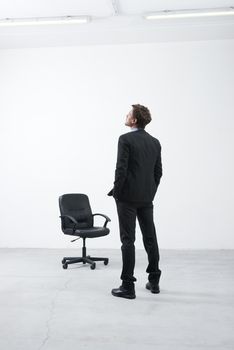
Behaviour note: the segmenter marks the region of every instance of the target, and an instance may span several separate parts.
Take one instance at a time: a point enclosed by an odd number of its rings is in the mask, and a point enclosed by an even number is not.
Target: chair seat
[[[93,227],[89,228],[83,229],[78,229],[73,233],[72,229],[65,229],[65,234],[73,235],[82,237],[83,238],[92,238],[104,236],[109,234],[110,230],[108,228],[104,227]]]

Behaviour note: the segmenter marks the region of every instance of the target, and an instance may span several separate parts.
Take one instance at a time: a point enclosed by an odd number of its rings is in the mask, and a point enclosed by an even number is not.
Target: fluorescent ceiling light
[[[143,17],[148,20],[161,19],[181,18],[185,18],[206,17],[225,16],[229,16],[234,15],[234,7],[231,7],[227,8],[206,9],[186,10],[166,10],[158,12],[145,14]]]
[[[87,23],[92,19],[88,16],[64,16],[62,17],[49,17],[29,18],[23,18],[13,19],[9,18],[3,19],[0,20],[0,27],[5,26],[3,27],[14,26],[34,26],[41,25],[72,24],[80,24]]]

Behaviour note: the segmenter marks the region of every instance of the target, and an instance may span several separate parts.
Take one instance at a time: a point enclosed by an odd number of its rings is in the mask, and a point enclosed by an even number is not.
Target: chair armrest
[[[65,218],[69,218],[73,223],[78,224],[77,220],[73,217],[69,215],[63,215],[59,216],[61,219]]]
[[[92,216],[101,216],[105,218],[106,220],[103,226],[104,227],[106,227],[107,223],[111,221],[111,219],[106,215],[98,213],[94,213],[96,214],[92,214]]]
[[[77,223],[78,224],[77,220],[73,217],[69,215],[60,215],[62,216],[58,216],[61,218],[62,222],[62,226],[66,227],[65,226],[64,223],[64,219],[67,218],[69,218],[74,224],[73,228],[73,232],[75,231],[76,227]]]

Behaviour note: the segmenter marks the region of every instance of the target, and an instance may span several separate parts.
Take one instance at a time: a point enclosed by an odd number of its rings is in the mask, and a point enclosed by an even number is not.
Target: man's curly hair
[[[133,116],[136,120],[137,118],[137,126],[144,129],[147,124],[151,122],[152,119],[151,116],[150,112],[148,108],[142,105],[138,104],[134,104],[133,106],[132,104],[133,110]]]

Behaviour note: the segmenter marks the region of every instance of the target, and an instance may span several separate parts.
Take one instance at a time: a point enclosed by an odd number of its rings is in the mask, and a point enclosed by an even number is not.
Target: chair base
[[[67,269],[68,265],[71,264],[83,262],[81,263],[86,264],[86,263],[90,264],[90,268],[94,270],[96,268],[96,264],[95,261],[103,261],[105,266],[106,265],[109,263],[109,259],[107,258],[99,257],[95,257],[87,256],[86,253],[85,238],[83,238],[82,257],[64,257],[62,260],[63,268],[66,269]]]
[[[64,257],[62,261],[63,267],[65,269],[67,269],[68,265],[71,264],[78,263],[82,262],[84,264],[88,263],[89,264],[91,269],[95,269],[96,268],[96,264],[95,261],[103,261],[105,266],[106,265],[109,263],[109,259],[108,258],[96,257],[87,256],[83,257]]]

